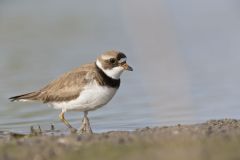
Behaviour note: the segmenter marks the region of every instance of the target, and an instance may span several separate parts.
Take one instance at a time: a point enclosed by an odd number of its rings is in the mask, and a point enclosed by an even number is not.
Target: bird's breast
[[[53,103],[53,106],[56,108],[68,110],[74,110],[85,111],[94,110],[108,103],[116,93],[117,89],[115,88],[104,86],[99,85],[96,81],[93,81],[85,86],[77,98],[68,102],[63,102]]]

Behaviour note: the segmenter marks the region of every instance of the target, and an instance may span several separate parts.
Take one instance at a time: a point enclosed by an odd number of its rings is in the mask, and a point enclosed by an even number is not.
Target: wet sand
[[[65,135],[58,132],[54,133],[47,132],[42,134],[36,132],[36,135],[20,135],[14,134],[4,135],[0,140],[0,160],[18,160],[22,159],[27,160],[39,160],[56,159],[60,160],[69,159],[85,159],[89,160],[94,159],[114,160],[121,159],[131,160],[162,159],[174,159],[181,160],[192,159],[196,160],[205,159],[227,160],[236,159],[240,159],[240,154],[239,150],[240,146],[240,120],[228,119],[222,120],[211,120],[201,124],[168,126],[151,128],[148,127],[139,129],[131,132],[127,131],[115,131],[90,135]]]

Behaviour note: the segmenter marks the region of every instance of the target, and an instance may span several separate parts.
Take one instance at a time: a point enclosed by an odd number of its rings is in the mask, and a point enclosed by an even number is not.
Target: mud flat
[[[168,159],[185,160],[189,159],[200,160],[233,160],[240,159],[240,120],[228,119],[223,120],[211,120],[201,124],[168,126],[151,128],[146,127],[132,132],[124,131],[116,131],[90,135],[75,135],[47,134],[37,134],[34,136],[14,135],[13,133],[3,136],[0,140],[0,160],[44,160],[53,159],[63,160],[68,159],[105,160],[123,160],[141,160]]]

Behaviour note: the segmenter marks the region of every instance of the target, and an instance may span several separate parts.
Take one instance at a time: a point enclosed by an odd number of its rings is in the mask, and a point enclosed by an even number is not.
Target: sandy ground
[[[114,160],[122,159],[126,160],[167,159],[185,160],[190,159],[198,160],[202,159],[207,160],[213,159],[220,160],[236,160],[240,159],[240,120],[226,119],[222,120],[212,120],[202,124],[184,125],[171,126],[150,128],[146,127],[132,132],[124,131],[116,131],[91,135],[62,135],[58,133],[46,134],[37,134],[34,136],[25,136],[10,134],[12,135],[4,136],[0,139],[0,160],[41,160],[56,159],[60,160],[71,159],[84,159],[91,160],[95,159]]]

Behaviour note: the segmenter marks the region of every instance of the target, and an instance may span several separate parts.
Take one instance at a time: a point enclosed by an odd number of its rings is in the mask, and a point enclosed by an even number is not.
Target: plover
[[[126,62],[127,58],[125,54],[121,52],[115,51],[108,51],[97,57],[96,62],[83,65],[64,74],[57,79],[51,82],[40,90],[8,98],[12,101],[20,101],[24,102],[29,101],[38,101],[48,104],[56,109],[60,109],[62,111],[59,115],[60,120],[73,132],[78,131],[73,127],[70,124],[64,117],[64,113],[68,111],[79,111],[84,112],[84,115],[80,129],[80,133],[92,133],[92,131],[89,120],[87,116],[89,111],[95,110],[103,106],[109,102],[115,94],[118,89],[120,85],[120,77],[124,70],[133,71],[132,67],[129,66]]]

